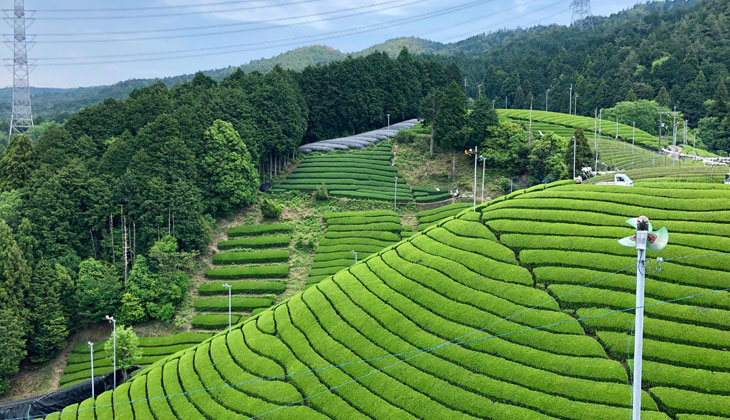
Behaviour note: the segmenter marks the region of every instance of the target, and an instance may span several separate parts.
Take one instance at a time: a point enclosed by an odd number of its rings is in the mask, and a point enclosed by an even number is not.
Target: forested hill
[[[459,52],[456,56],[431,55],[426,58],[457,64],[467,78],[468,96],[477,97],[479,83],[483,93],[503,108],[506,100],[508,108],[530,108],[530,99],[533,95],[536,109],[545,109],[546,90],[550,88],[549,109],[567,113],[571,83],[577,96],[577,114],[593,116],[595,109],[608,108],[621,101],[641,99],[656,100],[661,105],[680,110],[692,128],[699,127],[703,140],[712,150],[727,151],[730,146],[727,141],[730,125],[727,90],[730,62],[730,2],[723,0],[676,0],[645,4],[609,17],[594,19],[594,28],[582,32],[577,28],[553,25],[529,30],[505,31],[474,37],[455,44]]]

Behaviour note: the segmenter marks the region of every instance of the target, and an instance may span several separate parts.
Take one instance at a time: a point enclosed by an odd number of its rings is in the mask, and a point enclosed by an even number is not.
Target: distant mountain
[[[420,54],[431,54],[438,53],[446,49],[446,45],[441,43],[414,37],[403,37],[399,38],[394,38],[383,43],[377,44],[359,52],[352,54],[353,56],[366,55],[377,51],[382,52],[386,52],[390,57],[395,57],[404,47],[408,49],[410,53],[415,55]]]
[[[313,45],[299,48],[286,52],[272,58],[264,59],[254,60],[247,64],[241,66],[242,70],[247,73],[254,71],[267,72],[277,65],[279,65],[284,68],[299,71],[311,65],[322,64],[327,64],[336,61],[343,60],[347,55],[331,47],[322,45]]]

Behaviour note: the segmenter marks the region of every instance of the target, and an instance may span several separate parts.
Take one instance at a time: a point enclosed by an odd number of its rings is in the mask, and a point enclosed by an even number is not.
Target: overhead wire
[[[271,40],[237,44],[190,49],[160,51],[145,53],[118,54],[101,56],[71,57],[54,57],[38,58],[42,66],[66,66],[112,64],[166,60],[221,55],[260,50],[278,47],[285,47],[304,44],[355,35],[372,31],[442,16],[446,14],[453,13],[485,3],[493,2],[495,0],[477,0],[460,5],[403,18],[391,20],[380,24],[363,26],[324,33]],[[82,61],[97,58],[115,58],[149,56],[155,56],[151,58],[134,58],[127,60],[104,60]],[[51,61],[56,60],[81,61],[79,62],[42,62],[46,60]],[[493,15],[515,9],[515,7],[492,13]],[[553,6],[565,0],[549,5]],[[527,14],[535,13],[535,10]]]
[[[178,28],[134,31],[103,32],[85,33],[49,34],[33,34],[37,36],[80,36],[87,37],[91,35],[125,35],[145,33],[152,33],[175,32],[206,29],[216,28],[248,26],[269,23],[292,21],[308,18],[317,18],[309,21],[287,24],[278,24],[255,28],[176,35],[153,36],[143,37],[94,39],[34,41],[43,44],[53,43],[64,44],[122,42],[174,39],[237,33],[259,30],[276,29],[286,26],[300,26],[315,23],[326,22],[373,13],[391,10],[408,5],[426,2],[430,0],[392,0],[355,7],[338,9],[302,15],[268,19],[222,24],[184,27]],[[327,18],[320,17],[341,13],[383,6],[388,6],[374,10]]]
[[[681,302],[701,297],[730,292],[730,287],[722,289],[715,290],[652,303],[641,306],[635,306],[553,323],[510,331],[504,333],[465,340],[454,341],[450,340],[435,346],[417,349],[349,362],[264,378],[260,378],[234,383],[162,395],[153,397],[100,405],[65,411],[62,413],[71,413],[155,400],[187,395],[195,393],[213,391],[221,389],[269,381],[281,380],[294,376],[313,373],[391,358],[398,358],[395,362],[382,368],[377,368],[370,372],[309,396],[254,416],[248,419],[257,419],[289,406],[301,403],[338,388],[357,381],[423,354],[429,353],[439,349],[456,345],[462,345],[529,332],[548,329],[572,323],[601,318],[612,315],[630,312],[640,308],[650,308],[665,304]],[[527,311],[557,300],[567,295],[587,288],[628,269],[635,266],[633,264],[606,275],[545,302],[514,314],[491,325],[505,321]],[[726,256],[730,253],[713,253],[711,254],[682,256],[663,260],[667,262],[678,260]],[[24,416],[5,420],[18,420],[41,417],[45,416]],[[463,338],[488,328],[488,326],[460,336]],[[410,356],[403,359],[399,359],[403,356]]]
[[[155,10],[208,7],[235,4],[258,2],[264,1],[238,0],[232,1],[227,1],[204,3],[196,3],[175,5],[153,6],[134,7],[114,8],[70,8],[48,9],[34,9],[34,13],[58,13],[81,12],[121,12],[132,11]],[[297,4],[321,2],[325,0],[298,0],[300,1],[285,3],[276,3],[264,5],[260,7],[252,7],[252,9],[257,8],[280,7],[278,6]],[[12,11],[12,9],[4,9],[4,11]]]

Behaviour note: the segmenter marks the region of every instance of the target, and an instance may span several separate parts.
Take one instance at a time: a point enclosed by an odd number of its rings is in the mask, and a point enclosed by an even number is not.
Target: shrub
[[[289,265],[285,264],[272,264],[271,265],[241,266],[222,267],[206,270],[205,276],[210,279],[238,279],[271,278],[282,278],[288,276],[289,270]]]
[[[443,193],[435,194],[424,196],[414,198],[417,203],[424,203],[441,201],[449,199],[452,197],[450,193],[447,192]]]
[[[245,225],[231,227],[228,231],[228,237],[245,236],[251,236],[265,234],[285,232],[292,232],[293,228],[291,225],[283,223],[275,223],[271,224]]]
[[[227,327],[228,325],[228,314],[197,314],[192,320],[193,327],[202,329],[211,328],[217,329]],[[231,320],[232,324],[236,324],[248,317],[238,314],[231,314]]]
[[[263,248],[284,247],[288,246],[291,240],[291,235],[266,235],[264,236],[246,238],[239,238],[218,242],[218,248],[222,250],[238,248]]]
[[[232,310],[243,311],[248,311],[257,308],[265,308],[270,306],[275,302],[275,298],[272,296],[256,297],[247,297],[233,296],[231,299],[231,306]],[[195,300],[194,305],[195,309],[199,311],[228,311],[228,297],[211,297],[209,298],[200,298]]]
[[[329,200],[330,197],[326,186],[323,182],[318,188],[314,191],[313,196],[315,200],[322,201]]]
[[[289,254],[287,250],[259,250],[257,251],[231,251],[223,253],[218,253],[214,254],[212,260],[213,264],[218,265],[245,264],[252,263],[285,262],[289,260]]]
[[[262,213],[263,217],[267,219],[278,219],[282,213],[283,207],[282,205],[276,203],[272,200],[266,198],[262,198],[260,202],[260,206]]]
[[[282,281],[263,281],[255,280],[253,281],[234,281],[229,283],[232,287],[231,292],[234,294],[242,294],[246,293],[251,294],[258,294],[273,293],[278,294],[283,292],[286,288],[286,283]],[[214,281],[210,282],[202,283],[199,288],[199,295],[220,295],[227,294],[228,290],[223,287],[224,281]]]

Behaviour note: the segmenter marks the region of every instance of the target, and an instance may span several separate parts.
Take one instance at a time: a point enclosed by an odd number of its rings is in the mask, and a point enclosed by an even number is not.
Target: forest
[[[498,32],[474,37],[455,43],[453,55],[433,54],[420,57],[458,65],[467,79],[467,95],[476,99],[480,94],[496,102],[498,108],[529,109],[532,102],[535,109],[545,109],[546,103],[551,111],[568,113],[569,109],[575,109],[578,115],[593,116],[596,110],[608,108],[621,101],[654,100],[667,110],[676,108],[688,121],[692,129],[699,129],[701,139],[710,150],[725,155],[730,151],[730,110],[727,91],[730,75],[730,3],[723,0],[671,0],[644,4],[608,17],[592,17],[593,28],[582,31],[575,27],[555,25]],[[569,108],[571,84],[575,103]],[[654,131],[658,131],[658,114],[655,119]]]
[[[79,111],[62,124],[51,124],[35,141],[26,135],[13,137],[0,157],[0,337],[0,393],[8,388],[7,377],[17,372],[21,361],[46,362],[64,347],[67,335],[112,313],[126,325],[149,319],[170,320],[190,285],[187,273],[197,253],[209,246],[214,220],[255,202],[261,182],[266,182],[290,160],[298,145],[311,139],[338,137],[385,126],[388,112],[393,122],[416,117],[419,104],[429,91],[463,78],[455,66],[414,60],[405,49],[394,60],[381,52],[323,66],[310,67],[299,73],[277,67],[266,74],[237,70],[219,83],[202,73],[171,88],[159,83],[133,91],[127,99],[109,99]]]

